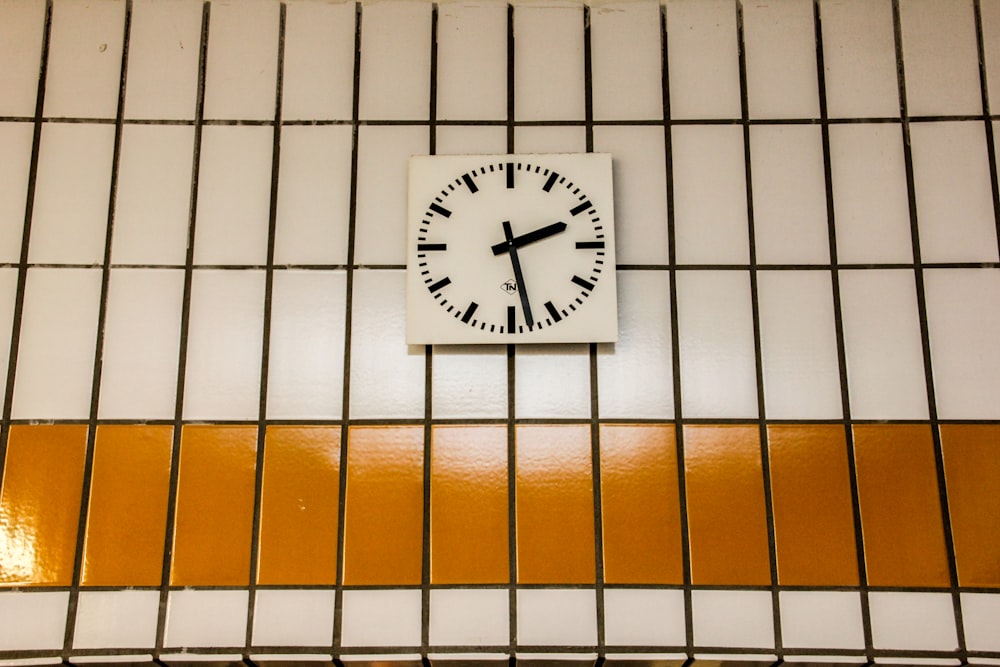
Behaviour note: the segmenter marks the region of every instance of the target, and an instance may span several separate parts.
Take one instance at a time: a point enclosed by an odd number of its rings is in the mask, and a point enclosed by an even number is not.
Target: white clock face
[[[407,342],[411,344],[450,343],[609,342],[617,339],[617,323],[611,159],[607,154],[562,154],[552,155],[424,156],[410,159],[407,276]]]

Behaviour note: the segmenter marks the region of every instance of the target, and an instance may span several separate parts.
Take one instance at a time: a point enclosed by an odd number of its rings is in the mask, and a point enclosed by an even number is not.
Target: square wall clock
[[[617,338],[614,221],[611,158],[610,154],[567,154],[427,156],[412,157],[409,166],[407,262],[407,343],[422,344],[615,342]]]

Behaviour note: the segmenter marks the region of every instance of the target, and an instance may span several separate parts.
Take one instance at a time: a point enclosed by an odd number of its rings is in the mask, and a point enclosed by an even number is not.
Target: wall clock
[[[420,156],[411,158],[409,166],[407,261],[407,343],[423,344],[614,342],[617,338],[617,308],[611,156],[607,154]]]

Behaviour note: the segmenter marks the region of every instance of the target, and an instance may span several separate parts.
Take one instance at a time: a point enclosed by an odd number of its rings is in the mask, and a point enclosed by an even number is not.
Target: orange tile
[[[965,425],[949,424],[940,426],[950,513],[959,583],[969,587],[1000,587],[1000,425]]]
[[[683,567],[675,428],[671,425],[603,425],[600,430],[600,449],[604,574],[606,584],[683,584]]]
[[[331,585],[336,583],[341,429],[335,426],[272,426],[267,429],[263,469],[259,554],[257,582],[266,585]]]
[[[431,468],[431,584],[499,584],[509,582],[507,427],[503,426],[436,426],[432,431]]]
[[[0,586],[70,586],[73,582],[73,571],[80,518],[80,508],[86,452],[87,425],[15,425],[10,427],[0,501]]]
[[[768,439],[774,525],[779,584],[807,586],[853,586],[859,584],[853,506],[851,494],[849,464],[844,427],[839,425],[773,425],[768,427]]]
[[[771,583],[768,532],[758,426],[738,425],[684,426],[684,443],[689,537],[690,541],[692,583],[699,585],[767,585]]]
[[[250,554],[254,505],[257,426],[187,425],[182,430],[177,496],[171,584],[183,586],[220,586],[249,584]]]
[[[348,440],[346,503],[345,508],[344,585],[417,585],[422,579],[423,495],[423,444],[424,432],[422,426],[365,426],[350,428]]]
[[[532,425],[516,427],[516,510],[517,560],[518,582],[528,584],[593,584],[596,578],[593,480],[590,425]]]
[[[854,425],[855,454],[868,583],[873,586],[946,587],[950,581],[946,555],[932,435],[929,425],[874,425]]]
[[[159,586],[161,582],[169,489],[173,428],[168,426],[133,425],[104,425],[97,427],[82,577],[82,584],[88,586]]]

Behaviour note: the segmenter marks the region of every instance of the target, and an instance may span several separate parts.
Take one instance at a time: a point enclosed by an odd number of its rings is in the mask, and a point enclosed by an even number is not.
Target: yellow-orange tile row
[[[88,495],[84,497],[88,433],[87,425],[12,425],[7,443],[0,506],[0,584],[6,587],[103,587],[320,586],[338,585],[337,567],[342,561],[344,587],[421,585],[427,553],[430,585],[544,584],[578,585],[682,585],[687,562],[692,586],[772,586],[771,533],[778,586],[950,588],[946,529],[950,525],[959,587],[1000,589],[1000,425],[940,425],[945,487],[940,486],[933,433],[928,424],[859,424],[851,426],[803,423],[760,426],[756,424],[688,425],[679,430],[667,424],[526,425],[462,425],[349,427],[344,440],[340,426],[267,426],[260,444],[256,425],[186,425],[181,428],[176,472],[171,470],[175,434],[169,425],[97,425]],[[79,580],[73,580],[82,502],[88,504]],[[263,447],[257,540],[254,527],[258,447]],[[169,581],[162,581],[166,546]],[[337,554],[342,520],[343,558]]]

